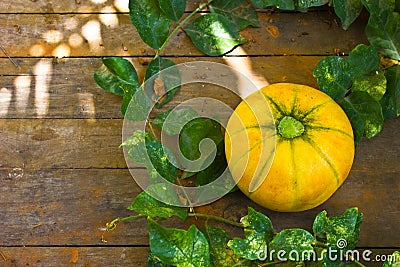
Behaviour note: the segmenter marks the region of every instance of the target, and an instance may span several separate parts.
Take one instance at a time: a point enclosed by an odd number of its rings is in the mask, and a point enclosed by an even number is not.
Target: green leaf
[[[123,98],[121,109],[121,111],[125,118],[129,120],[134,122],[143,121],[147,120],[150,109],[150,101],[146,93],[140,89],[135,92],[131,91],[125,92]]]
[[[244,232],[246,239],[236,238],[228,242],[228,247],[233,250],[234,254],[245,259],[254,260],[258,259],[265,254],[265,250],[269,242],[273,239],[274,233],[273,227],[271,222],[269,218],[263,214],[254,210],[253,208],[249,207],[248,210],[248,215],[243,217],[241,220],[245,228]]]
[[[153,120],[153,124],[159,129],[163,131],[166,135],[174,135],[179,134],[182,127],[188,122],[200,116],[198,114],[194,109],[190,108],[183,108],[177,109],[169,110],[160,114]],[[166,124],[165,121],[169,118]]]
[[[375,47],[362,44],[360,44],[353,49],[350,53],[348,57],[349,70],[353,76],[361,74],[369,74],[373,72],[378,71],[380,66],[380,59]]]
[[[225,153],[225,144],[222,140],[217,146],[217,153],[214,159],[210,165],[206,168],[202,170],[197,174],[196,179],[196,186],[199,186],[211,183],[212,182],[216,179],[221,176],[227,167],[227,163]],[[206,163],[209,160],[205,160]]]
[[[293,0],[252,0],[252,3],[258,8],[264,8],[272,6],[274,6],[280,9],[285,10],[295,10],[295,5]]]
[[[339,241],[343,241],[345,245],[341,244],[337,247],[349,249],[354,249],[356,245],[358,240],[359,228],[362,221],[362,214],[359,214],[357,208],[349,208],[342,214],[338,216],[327,217],[327,212],[323,211],[317,215],[314,221],[313,226],[313,231],[316,236],[321,239],[326,239],[329,244],[333,246],[337,246]]]
[[[164,14],[160,8],[157,0],[129,0],[129,13],[130,19],[132,23],[136,28],[141,38],[146,44],[155,49],[159,49],[163,44],[166,40],[168,36],[170,27],[170,21]]]
[[[172,20],[177,21],[182,17],[186,8],[186,0],[159,0],[159,4],[161,9],[168,18]]]
[[[211,12],[214,13],[220,14],[226,17],[232,21],[237,27],[239,31],[249,26],[260,27],[257,14],[251,4],[245,0],[232,0],[228,1],[222,0],[214,0],[209,7]]]
[[[387,260],[386,260],[382,266],[383,267],[399,267],[400,265],[400,253],[399,251],[395,251],[394,253],[389,256]]]
[[[319,61],[313,72],[314,77],[316,77],[320,90],[327,94],[336,101],[344,97],[347,91],[350,87],[352,83],[352,79],[348,70],[349,69],[347,60],[343,58],[336,56],[329,56]]]
[[[168,184],[164,182],[161,182],[157,183],[153,183],[144,190],[151,196],[156,199],[161,201],[166,204],[173,206],[182,207],[183,203],[178,195],[179,192],[170,184]]]
[[[386,91],[380,102],[381,103],[383,115],[385,119],[396,118],[394,117],[400,116],[400,65],[395,65],[387,69],[385,76],[386,76],[387,84]]]
[[[160,108],[172,98],[176,92],[180,87],[181,83],[181,79],[179,70],[176,66],[174,62],[168,59],[156,56],[149,64],[146,70],[145,76],[145,80],[148,80],[146,84],[146,89],[151,91],[152,98],[156,103],[156,107]],[[161,79],[162,82],[155,86],[156,79]]]
[[[333,0],[333,2],[334,10],[336,14],[340,19],[342,26],[343,29],[347,30],[349,27],[356,19],[360,14],[362,10],[363,6],[361,0]]]
[[[395,4],[394,0],[363,0],[364,4],[370,12],[370,17],[366,29],[366,35],[370,43],[381,53],[385,56],[396,60],[400,60],[400,15],[398,12],[394,12]]]
[[[102,59],[103,65],[96,70],[94,74],[94,79],[97,84],[103,89],[114,94],[118,95],[123,96],[125,92],[129,91],[133,92],[137,91],[140,86],[138,80],[137,72],[133,66],[128,60],[118,57],[111,57]]]
[[[142,130],[137,130],[122,143],[121,146],[122,147],[127,149],[129,158],[135,162],[140,164],[144,164],[145,162],[147,151],[145,147],[145,142],[148,141],[152,140],[151,136],[146,132]]]
[[[161,226],[153,220],[149,218],[148,226],[149,228],[150,244],[151,253],[162,261],[163,263],[173,265],[179,267],[202,267],[209,266],[210,262],[210,255],[208,242],[202,232],[197,229],[195,225],[191,225],[187,231],[173,228],[165,228]]]
[[[188,213],[188,208],[169,205],[156,199],[151,196],[145,191],[137,195],[132,204],[127,208],[130,210],[136,211],[137,213],[148,216],[152,218],[169,218],[173,216],[176,216],[183,220],[187,219]]]
[[[235,265],[240,259],[232,253],[234,252],[228,248],[227,245],[230,239],[230,237],[227,232],[222,229],[216,227],[210,226],[206,226],[203,232],[209,244],[210,250],[210,257],[211,265],[209,266],[216,267],[230,267]]]
[[[363,91],[368,93],[374,100],[379,101],[380,101],[384,94],[385,94],[386,88],[386,79],[383,71],[377,71],[373,73],[368,75],[360,75],[354,78],[352,89],[353,92],[358,91]]]
[[[180,149],[182,153],[186,158],[190,160],[194,160],[198,159],[201,155],[199,148],[200,143],[203,139],[208,138],[212,140],[215,144],[219,144],[224,138],[222,133],[220,124],[212,119],[198,118],[192,120],[184,126],[180,134],[179,141]]]
[[[273,257],[276,258],[281,257],[293,261],[303,261],[312,259],[312,256],[314,252],[313,245],[316,241],[313,235],[307,231],[302,229],[284,229],[277,234],[273,240],[269,243],[269,247],[270,251],[274,250]],[[281,253],[282,255],[277,254],[278,251],[285,251]]]
[[[382,109],[380,103],[370,96],[367,92],[361,91],[353,91],[346,97],[339,101],[339,103],[344,110],[348,116],[351,123],[353,127],[354,132],[362,128],[358,126],[354,127],[353,125],[359,124],[360,117],[364,123],[364,135],[370,138],[374,136],[380,132],[382,128],[383,122],[383,118]],[[355,133],[356,137],[360,135],[360,133]]]
[[[222,15],[214,13],[211,13],[200,16],[194,20],[191,24],[187,25],[184,29],[187,34],[198,49],[204,53],[211,56],[219,56],[231,51],[235,47],[246,42],[246,39],[239,34],[237,26],[230,20]]]
[[[177,163],[174,155],[170,149],[164,145],[157,141],[146,141],[146,146],[147,152],[152,165],[146,163],[146,167],[151,171],[155,168],[157,177],[161,177],[170,182],[175,182],[177,178],[178,172]]]

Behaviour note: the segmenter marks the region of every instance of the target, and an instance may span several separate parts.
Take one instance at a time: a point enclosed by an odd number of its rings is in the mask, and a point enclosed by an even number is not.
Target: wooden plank
[[[136,267],[147,266],[146,258],[148,251],[148,247],[78,247],[74,248],[66,247],[27,247],[21,248],[7,247],[5,248],[0,248],[7,260],[3,262],[0,261],[3,267],[26,266],[45,267],[50,266],[54,266],[55,262],[59,266],[90,267],[96,267],[107,266],[111,267],[132,266]],[[381,267],[383,263],[382,260],[390,256],[395,249],[371,249],[371,254],[368,253],[364,254],[365,261],[363,258],[364,249],[359,249],[359,258],[362,263],[369,267]]]
[[[86,56],[135,56],[154,55],[154,51],[141,41],[140,37],[131,23],[127,14],[108,14],[104,15],[94,14],[0,14],[0,34],[6,42],[1,44],[11,57],[27,56],[73,57]],[[284,54],[295,55],[323,55],[338,52],[347,53],[359,43],[367,43],[364,32],[367,16],[364,12],[362,17],[346,31],[342,30],[339,25],[335,24],[335,17],[329,12],[323,11],[321,12],[297,13],[259,13],[260,28],[247,28],[241,34],[249,41],[240,49],[236,49],[230,53],[234,55],[280,55]],[[203,55],[183,32],[179,31],[173,38],[162,53],[163,55],[180,56],[199,56]],[[274,25],[279,29],[279,36],[271,36],[265,27]]]
[[[121,118],[120,107],[122,98],[106,92],[97,86],[93,79],[93,73],[101,64],[101,60],[97,58],[69,58],[60,60],[48,59],[16,58],[15,61],[20,65],[21,69],[16,68],[8,59],[0,59],[0,63],[3,67],[0,71],[0,88],[3,95],[0,104],[0,117],[10,118]],[[313,68],[322,57],[314,56],[303,57],[299,56],[278,56],[276,57],[232,57],[216,58],[202,57],[194,58],[188,57],[170,58],[177,64],[192,61],[207,61],[227,64],[236,69],[240,70],[255,82],[260,82],[264,79],[271,83],[282,82],[300,83],[316,87],[316,80],[312,76]],[[199,91],[196,84],[191,84],[183,87],[165,108],[171,108],[186,100],[201,95],[216,98],[233,107],[237,104],[237,98],[233,98],[231,94],[227,94],[221,89],[216,90],[214,86],[205,86]],[[149,62],[151,57],[143,58],[129,58],[134,65],[142,80],[146,67],[143,62]]]
[[[0,249],[6,258],[6,262],[0,257],[0,265],[4,267],[26,266],[45,267],[51,266],[80,267],[99,267],[103,266],[114,267],[128,266],[143,267],[147,266],[147,259],[148,247],[25,247],[21,248],[17,247],[6,247]]]
[[[128,12],[128,6],[129,0],[71,0],[57,1],[35,0],[28,1],[20,0],[9,2],[0,2],[0,9],[1,13],[7,13],[11,14],[20,13],[37,13],[41,14],[46,13],[46,14],[57,13],[91,13],[108,12],[106,13],[115,12]],[[187,1],[186,11],[193,11],[202,1],[196,0]]]
[[[2,169],[0,175],[0,191],[2,198],[0,199],[1,215],[0,225],[1,229],[0,238],[2,246],[70,246],[101,245],[102,227],[114,218],[132,215],[126,208],[141,190],[134,183],[127,170],[95,170],[91,169],[81,170],[49,170],[25,171],[23,175],[16,175],[15,169]],[[389,247],[400,247],[400,234],[394,230],[400,224],[400,219],[398,207],[400,203],[398,174],[391,172],[357,172],[353,171],[343,186],[329,200],[319,207],[308,211],[295,213],[279,213],[262,208],[249,200],[240,192],[232,193],[209,205],[195,208],[196,212],[217,215],[235,221],[247,214],[247,207],[251,206],[270,217],[276,230],[298,227],[311,230],[313,219],[317,213],[325,209],[331,215],[338,215],[347,208],[355,206],[365,215],[361,230],[359,246],[364,248]],[[148,245],[148,238],[145,218],[121,224],[113,231],[105,233],[104,238],[108,241],[107,245]],[[191,218],[184,224],[177,219],[170,219],[162,225],[169,227],[187,228],[189,223],[196,223],[201,229],[204,221]],[[241,229],[231,228],[223,226],[235,236],[241,236]],[[209,220],[210,224],[219,224]]]

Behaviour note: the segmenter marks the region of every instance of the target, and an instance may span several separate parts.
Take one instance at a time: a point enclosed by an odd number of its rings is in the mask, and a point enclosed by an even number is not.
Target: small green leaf
[[[240,259],[232,253],[234,252],[227,247],[227,243],[229,242],[230,238],[227,232],[222,229],[216,227],[210,226],[206,226],[203,232],[209,244],[210,250],[210,257],[211,265],[209,266],[216,267],[230,267],[235,265]]]
[[[231,51],[235,47],[246,42],[246,39],[239,34],[237,26],[230,20],[222,15],[214,13],[211,13],[200,16],[194,20],[191,24],[187,25],[184,29],[187,34],[198,49],[204,53],[211,56],[219,56]]]
[[[125,118],[131,121],[137,122],[140,121],[145,121],[148,117],[150,109],[150,101],[146,93],[140,89],[135,92],[132,91],[128,91],[124,93],[123,99],[121,107],[121,111]]]
[[[387,69],[385,76],[387,80],[387,85],[386,92],[380,102],[382,107],[382,111],[385,119],[396,118],[394,117],[400,116],[400,65],[395,65]]]
[[[353,91],[346,97],[339,101],[339,103],[344,110],[348,116],[352,126],[359,123],[360,117],[364,122],[364,135],[370,138],[376,135],[381,131],[383,123],[383,118],[382,109],[380,103],[370,96],[367,92],[361,91]],[[353,127],[353,131],[360,129],[356,126],[357,127]]]
[[[370,17],[368,23],[366,27],[366,35],[370,43],[381,53],[385,56],[396,60],[400,60],[400,13],[394,12],[395,5],[393,0],[380,1],[378,0],[363,0],[364,4],[370,12]]]
[[[337,246],[341,248],[354,249],[358,240],[359,228],[362,221],[362,214],[359,214],[357,208],[348,208],[342,215],[330,217],[327,217],[327,212],[323,211],[317,215],[314,221],[313,226],[313,232],[317,237],[322,239],[326,239],[329,244],[333,246]],[[345,242],[340,244],[339,245],[339,241]]]
[[[177,21],[182,17],[186,8],[186,0],[159,0],[159,4],[161,9],[168,18],[172,20]]]
[[[179,134],[183,126],[190,121],[200,116],[198,114],[194,109],[190,108],[183,108],[177,109],[169,110],[160,114],[153,120],[153,124],[159,129],[163,131],[166,135],[174,135]],[[164,122],[167,120],[167,123]]]
[[[382,266],[383,267],[400,267],[400,253],[399,251],[395,251],[394,253],[389,256],[387,260],[386,260]]]
[[[122,143],[121,146],[122,147],[128,150],[128,154],[129,158],[135,162],[140,164],[144,164],[146,161],[145,162],[147,152],[145,146],[145,142],[148,141],[152,140],[151,136],[146,132],[142,130],[137,130]]]
[[[150,240],[150,247],[151,253],[162,261],[163,263],[173,265],[179,267],[202,267],[209,266],[210,262],[210,255],[208,242],[202,232],[197,229],[195,225],[191,225],[187,231],[173,228],[164,228],[150,218],[148,223]]]
[[[233,21],[239,30],[241,30],[249,26],[260,27],[258,20],[257,14],[251,4],[245,0],[233,0],[229,1],[221,0],[214,0],[209,7],[211,12],[214,13],[220,14],[228,18]]]
[[[146,141],[146,147],[149,158],[151,162],[152,167],[147,164],[146,163],[146,167],[152,169],[154,168],[157,172],[158,176],[163,178],[168,181],[172,182],[172,183],[176,181],[178,173],[177,163],[174,155],[171,150],[164,145],[157,141]]]
[[[269,218],[263,214],[256,211],[250,207],[248,209],[248,215],[242,218],[241,221],[246,229],[244,231],[246,239],[236,238],[228,242],[228,247],[233,250],[234,254],[245,259],[254,260],[260,259],[262,256],[266,256],[265,251],[268,244],[273,238],[274,232],[272,224]]]
[[[293,261],[303,261],[310,260],[314,252],[313,245],[316,241],[313,235],[307,231],[302,229],[286,229],[279,232],[275,237],[269,244],[270,251],[274,250],[273,257],[276,258],[281,257]],[[281,255],[277,254],[278,251],[285,251],[280,253]]]
[[[114,94],[118,95],[123,96],[126,91],[133,92],[137,91],[140,86],[138,80],[137,72],[133,66],[128,60],[118,57],[111,57],[102,59],[103,65],[96,70],[94,74],[94,79],[97,84],[103,89]]]
[[[379,101],[380,101],[384,94],[385,94],[386,88],[386,79],[384,73],[381,71],[377,71],[368,75],[360,75],[354,78],[352,89],[353,92],[358,91],[363,91],[368,93],[374,100]]]
[[[172,206],[158,200],[149,195],[145,190],[138,195],[137,195],[132,204],[127,208],[130,210],[136,211],[137,213],[148,216],[154,218],[169,218],[173,216],[176,216],[183,220],[187,219],[188,213],[188,208]]]
[[[346,92],[351,87],[352,81],[350,74],[348,71],[349,68],[346,59],[336,56],[328,56],[323,59],[318,63],[313,72],[314,77],[316,77],[320,90],[326,93],[333,99],[337,101],[338,100],[345,96]]]
[[[145,76],[145,80],[148,80],[146,84],[146,90],[150,90],[153,99],[156,103],[156,107],[160,108],[172,98],[176,92],[180,87],[181,83],[181,79],[179,70],[176,66],[174,62],[168,59],[156,56],[149,64],[146,70]],[[162,85],[155,86],[155,79],[161,79]]]
[[[362,10],[363,6],[361,0],[333,0],[333,2],[334,10],[336,14],[340,19],[342,26],[343,29],[347,30],[349,27],[356,19],[360,14]]]
[[[163,44],[166,40],[168,36],[170,27],[170,21],[164,14],[160,8],[157,0],[129,0],[129,13],[130,19],[132,23],[136,28],[140,36],[145,43],[151,47],[155,49],[159,49]]]
[[[380,59],[378,54],[376,50],[373,46],[369,46],[362,44],[360,44],[353,49],[350,53],[348,57],[349,70],[351,74],[355,76],[361,74],[369,74],[373,72],[378,71],[380,66]]]
[[[212,140],[215,144],[219,144],[224,138],[222,133],[220,124],[212,119],[198,118],[192,120],[184,126],[180,134],[179,141],[180,149],[182,153],[186,158],[190,160],[194,160],[198,159],[201,155],[199,148],[200,143],[203,139],[208,138]]]
[[[295,5],[293,0],[252,0],[252,3],[258,8],[264,8],[272,6],[274,6],[280,9],[285,10],[295,10]]]

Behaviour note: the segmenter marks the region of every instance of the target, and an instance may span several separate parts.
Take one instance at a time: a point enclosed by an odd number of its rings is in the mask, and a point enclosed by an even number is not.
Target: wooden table
[[[148,247],[147,227],[144,220],[120,224],[116,230],[105,234],[106,244],[101,241],[105,223],[115,218],[130,215],[126,208],[140,191],[127,169],[122,151],[118,147],[121,142],[122,117],[119,110],[121,99],[100,89],[93,80],[93,72],[101,65],[100,56],[124,56],[132,61],[141,76],[155,52],[142,42],[129,20],[126,1],[67,0],[63,1],[39,0],[0,0],[0,43],[11,59],[0,51],[0,266],[145,266]],[[239,192],[227,196],[211,205],[196,210],[237,220],[246,213],[247,206],[251,205],[269,216],[277,229],[299,227],[310,229],[314,216],[325,208],[331,216],[341,213],[348,207],[357,206],[365,215],[359,242],[359,249],[373,249],[375,254],[388,253],[400,248],[400,137],[400,118],[385,122],[383,131],[375,138],[363,141],[357,148],[354,165],[346,182],[328,202],[312,210],[298,213],[277,213],[262,208],[252,203]],[[249,28],[242,32],[249,42],[223,58],[207,57],[200,53],[183,33],[179,33],[164,51],[164,55],[177,63],[200,60],[240,65],[244,58],[251,67],[251,75],[264,77],[271,83],[284,81],[317,86],[311,72],[318,61],[326,55],[340,53],[348,54],[358,43],[367,43],[364,32],[366,13],[347,31],[342,30],[330,9],[319,9],[306,13],[279,13],[258,12],[262,28]],[[195,91],[181,90],[168,107],[172,107],[184,99],[195,95]],[[272,36],[266,29],[271,25],[279,28],[279,36]],[[217,95],[233,107],[238,101]],[[169,224],[187,227],[184,223],[174,221]],[[199,3],[190,3],[187,10],[192,10]],[[206,87],[202,93],[213,95]],[[366,266],[381,266],[369,262]]]

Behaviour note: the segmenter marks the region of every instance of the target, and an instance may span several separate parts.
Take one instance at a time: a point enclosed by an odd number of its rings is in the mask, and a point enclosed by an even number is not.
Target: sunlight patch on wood
[[[102,45],[101,28],[100,22],[96,20],[90,20],[83,26],[82,27],[82,36],[88,41],[89,45],[91,51],[98,51]]]
[[[34,91],[35,97],[35,110],[38,117],[42,117],[46,115],[48,111],[49,103],[49,85],[51,80],[52,72],[52,65],[50,60],[46,59],[42,59],[33,67],[33,72],[35,76],[35,87]]]
[[[104,7],[101,11],[103,13],[99,15],[99,20],[106,26],[110,28],[114,28],[118,27],[119,23],[119,21],[117,15],[115,14],[116,10],[111,6],[106,6],[108,7]]]
[[[4,117],[7,115],[11,100],[12,96],[11,90],[8,89],[4,87],[0,89],[0,117]]]
[[[28,106],[29,97],[31,84],[31,76],[25,75],[21,75],[14,79],[15,93],[15,98],[16,102],[15,103],[17,112],[20,113],[24,113],[25,111]]]
[[[114,2],[114,6],[116,7],[118,11],[123,12],[129,12],[129,0],[115,0]]]

